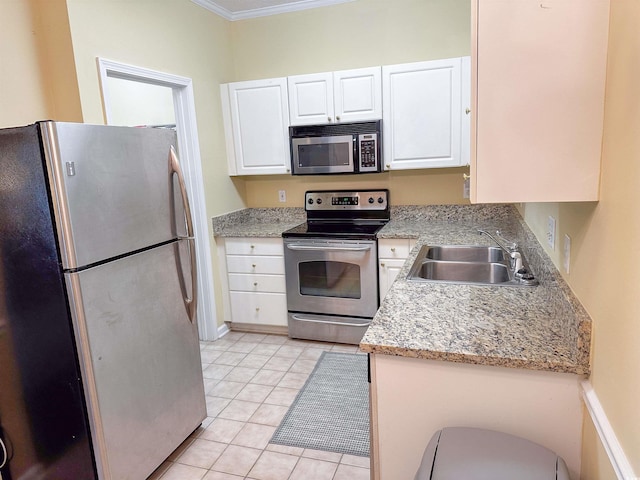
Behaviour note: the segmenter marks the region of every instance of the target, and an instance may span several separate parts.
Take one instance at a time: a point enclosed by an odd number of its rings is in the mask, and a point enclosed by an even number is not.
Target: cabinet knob
[[[290,169],[286,169],[286,173],[290,173]]]
[[[256,268],[256,264],[252,264],[252,268]]]
[[[340,121],[340,116],[337,116],[336,119],[336,121]]]
[[[396,250],[395,246],[394,248],[393,246],[390,250],[392,251],[390,252],[395,252]]]
[[[256,309],[256,312],[259,312],[260,308],[258,307],[256,307],[255,311]]]
[[[332,118],[331,117],[327,117],[327,121],[330,122],[332,121]]]
[[[466,108],[465,111],[465,112],[467,115],[470,114],[471,111],[470,108]]]
[[[385,263],[380,263],[380,265],[381,267],[385,267]]]
[[[463,173],[463,178],[464,180],[468,180],[471,179],[471,176],[466,174],[467,173]]]
[[[390,169],[391,165],[390,167],[390,164],[386,164],[385,167],[386,169]]]
[[[254,245],[250,245],[250,248],[253,249],[256,247]]]
[[[254,282],[253,285],[255,287],[257,287],[258,283],[256,282]]]

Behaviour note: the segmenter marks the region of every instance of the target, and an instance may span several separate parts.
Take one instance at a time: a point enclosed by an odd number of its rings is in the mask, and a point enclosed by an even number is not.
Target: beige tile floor
[[[293,340],[284,336],[231,332],[217,341],[200,343],[208,416],[199,429],[186,440],[152,476],[151,480],[369,480],[369,458],[322,451],[282,446],[269,443],[270,438],[312,370],[323,350],[358,353],[358,347],[326,343]]]

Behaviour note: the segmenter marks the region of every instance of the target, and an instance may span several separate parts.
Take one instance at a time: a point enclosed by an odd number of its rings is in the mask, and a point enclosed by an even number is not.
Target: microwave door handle
[[[339,246],[313,246],[303,245],[291,244],[286,246],[288,249],[298,251],[359,251],[367,251],[371,250],[371,246],[359,246],[355,247]]]

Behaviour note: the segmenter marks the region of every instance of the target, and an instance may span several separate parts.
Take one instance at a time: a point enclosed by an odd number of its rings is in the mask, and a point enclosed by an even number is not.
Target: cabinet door
[[[334,72],[334,96],[335,116],[337,122],[371,121],[382,118],[382,92],[381,71],[380,67],[367,68]]]
[[[247,292],[235,291],[230,293],[233,322],[264,325],[287,326],[287,310],[286,295],[277,293],[253,293]]]
[[[522,202],[589,201],[598,199],[608,35],[609,1],[568,0],[542,3],[537,0],[497,0],[482,2],[477,0],[472,3],[472,77],[478,81],[474,88],[473,137],[471,197],[472,202]]]
[[[290,125],[296,125],[322,124],[334,122],[333,83],[333,76],[331,72],[326,73],[292,76],[288,77],[289,106],[290,110]]]
[[[223,110],[228,110],[225,114],[225,120],[228,153],[234,161],[230,163],[230,175],[284,174],[290,172],[290,157],[288,127],[288,107],[286,78],[231,83],[222,86]],[[227,90],[227,98],[225,98],[224,86]]]
[[[379,279],[380,301],[383,300],[404,264],[406,259],[388,259],[384,258],[379,260]]]
[[[448,59],[383,67],[383,103],[384,119],[383,124],[385,164],[385,170],[445,167],[461,166],[460,140],[461,130],[461,58]]]

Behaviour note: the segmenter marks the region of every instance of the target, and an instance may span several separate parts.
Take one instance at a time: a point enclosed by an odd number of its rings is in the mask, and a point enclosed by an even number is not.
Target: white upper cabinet
[[[290,172],[290,158],[288,124],[287,82],[285,77],[272,79],[240,82],[221,85],[221,92],[229,172],[230,175],[285,174]]]
[[[383,85],[383,108],[384,156],[385,170],[454,167],[466,164],[468,159],[463,158],[463,152],[468,152],[468,148],[463,148],[462,133],[469,116],[462,110],[468,108],[462,105],[462,88],[469,89],[469,77],[462,81],[463,58],[447,59],[382,67]],[[468,143],[468,135],[464,141]]]
[[[306,125],[376,120],[382,118],[382,104],[381,71],[380,67],[366,68],[324,73],[292,76],[288,77],[290,120],[291,125]]]
[[[473,0],[472,5],[472,75],[474,79],[472,105],[471,201],[476,203],[493,202],[531,202],[592,201],[598,199],[603,122],[608,33],[609,1],[570,0],[543,2],[536,0],[501,0],[485,1]]]

